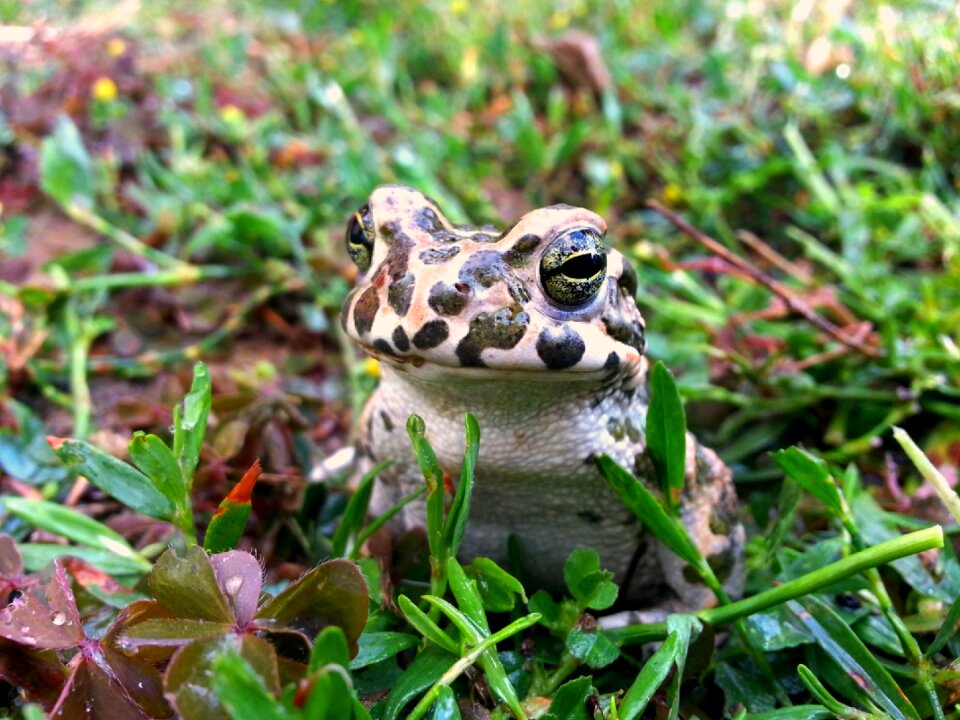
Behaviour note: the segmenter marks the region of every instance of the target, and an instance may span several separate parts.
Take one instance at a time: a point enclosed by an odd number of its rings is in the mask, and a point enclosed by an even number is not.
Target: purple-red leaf
[[[57,720],[147,720],[150,716],[127,695],[120,683],[98,664],[87,657],[77,655],[73,671],[62,691],[59,699],[48,717]]]
[[[23,582],[23,576],[24,568],[22,559],[14,540],[8,535],[0,533],[0,604],[5,604],[10,592],[14,590],[18,590]]]
[[[165,684],[168,699],[183,720],[227,720],[228,716],[214,690],[212,666],[215,658],[227,650],[234,650],[247,660],[255,671],[264,681],[267,688],[275,694],[279,692],[279,676],[276,654],[270,643],[253,635],[229,635],[195,642],[181,649],[175,654],[166,671]]]
[[[240,626],[246,626],[255,615],[262,588],[262,569],[256,558],[248,552],[236,550],[211,555],[210,560],[218,584],[235,614],[237,622]]]
[[[149,589],[154,598],[175,617],[223,623],[235,623],[235,618],[218,584],[208,556],[200,546],[193,546],[187,552],[186,557],[181,559],[171,550],[166,551],[159,559],[149,576]]]
[[[67,678],[66,670],[53,651],[36,650],[8,640],[0,638],[0,679],[17,687],[23,692],[28,700],[39,703],[48,709],[55,703]]]
[[[77,646],[84,637],[83,630],[72,590],[62,564],[57,560],[54,564],[54,575],[44,587],[30,588],[0,611],[0,636],[27,646],[42,649],[63,649]]]
[[[283,626],[297,630],[312,638],[328,625],[337,625],[343,630],[350,646],[351,658],[358,651],[357,640],[367,619],[368,607],[368,591],[363,577],[357,566],[347,560],[331,560],[313,568],[264,605],[257,614],[257,620],[272,620]]]

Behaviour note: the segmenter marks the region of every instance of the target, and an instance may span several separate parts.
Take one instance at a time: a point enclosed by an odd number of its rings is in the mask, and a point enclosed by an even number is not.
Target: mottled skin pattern
[[[590,210],[558,205],[529,212],[507,231],[452,226],[429,198],[405,186],[382,186],[375,191],[348,228],[348,245],[362,272],[344,305],[343,329],[366,353],[382,361],[382,381],[363,412],[359,447],[365,462],[390,458],[396,463],[381,475],[374,493],[373,512],[380,513],[423,483],[404,426],[411,412],[422,416],[442,468],[456,479],[463,451],[463,415],[474,412],[483,431],[470,519],[461,554],[467,558],[482,555],[504,562],[511,534],[519,540],[527,576],[536,587],[561,588],[563,563],[575,547],[594,547],[635,605],[692,609],[712,604],[714,595],[694,579],[685,564],[651,538],[608,488],[592,461],[598,454],[608,453],[659,493],[645,446],[647,399],[643,320],[635,304],[636,277],[620,253],[602,246],[606,223]],[[742,587],[744,530],[737,521],[737,505],[729,471],[715,455],[687,435],[687,481],[682,500],[682,520],[732,594]],[[424,525],[424,504],[409,504],[394,522],[400,529]],[[588,282],[593,291],[575,302],[559,303],[551,297]],[[554,265],[580,253],[583,265],[567,264],[549,281]],[[569,275],[591,275],[589,282]]]

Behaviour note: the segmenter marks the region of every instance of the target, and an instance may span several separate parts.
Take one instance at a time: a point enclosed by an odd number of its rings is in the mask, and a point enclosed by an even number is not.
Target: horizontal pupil
[[[595,275],[605,267],[605,258],[599,254],[593,253],[576,256],[566,261],[558,268],[557,273],[573,278],[588,279]]]

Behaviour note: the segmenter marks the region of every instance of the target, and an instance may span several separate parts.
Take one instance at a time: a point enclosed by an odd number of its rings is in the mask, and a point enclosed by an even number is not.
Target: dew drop
[[[56,626],[63,626],[66,622],[66,613],[59,611],[52,613],[51,622]]]
[[[242,576],[238,574],[228,578],[225,583],[225,588],[228,594],[232,595],[236,595],[240,590],[243,585],[244,580]]]

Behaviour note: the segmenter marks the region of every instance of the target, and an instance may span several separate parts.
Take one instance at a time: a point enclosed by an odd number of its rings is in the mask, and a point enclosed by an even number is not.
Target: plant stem
[[[240,275],[240,270],[221,266],[206,266],[184,265],[175,268],[153,272],[142,272],[120,273],[83,278],[71,280],[67,292],[74,293],[96,290],[109,290],[133,287],[154,287],[184,285],[211,279],[221,279]]]
[[[960,498],[955,491],[949,484],[946,479],[915,443],[906,431],[899,427],[893,427],[893,433],[894,437],[905,451],[926,481],[930,483],[940,499],[954,518],[960,523]]]
[[[408,717],[408,720],[416,720],[424,715],[436,699],[441,686],[450,684],[469,667],[476,662],[487,649],[495,647],[498,643],[535,624],[541,619],[540,613],[532,613],[511,623],[498,632],[492,634],[474,646],[463,656],[451,666],[420,700]]]
[[[938,524],[929,528],[905,535],[852,554],[820,569],[789,581],[751,597],[726,605],[701,611],[695,614],[699,619],[714,625],[726,624],[821,589],[855,574],[922,551],[943,547],[943,530]],[[632,644],[664,639],[667,634],[666,623],[656,623],[618,628],[608,631],[611,638],[620,644]]]

